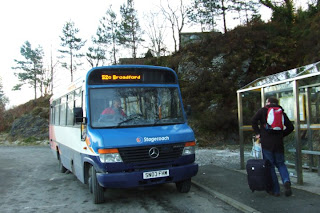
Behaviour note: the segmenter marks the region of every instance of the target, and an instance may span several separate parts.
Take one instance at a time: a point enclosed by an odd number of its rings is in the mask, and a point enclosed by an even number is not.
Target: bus
[[[184,193],[189,192],[191,185],[191,178],[197,174],[198,166],[195,162],[195,148],[196,144],[193,130],[187,124],[188,109],[184,110],[177,76],[174,70],[165,67],[142,65],[113,65],[93,68],[87,72],[85,79],[74,82],[68,89],[59,95],[53,95],[50,100],[50,115],[49,134],[50,146],[62,172],[70,171],[83,183],[88,185],[89,191],[93,194],[93,203],[104,203],[104,189],[113,188],[126,188],[151,186],[157,184],[174,183],[178,191]]]

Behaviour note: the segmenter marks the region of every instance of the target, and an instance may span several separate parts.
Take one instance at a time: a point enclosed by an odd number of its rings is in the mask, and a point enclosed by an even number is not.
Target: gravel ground
[[[227,148],[223,149],[214,149],[198,148],[196,151],[196,163],[200,166],[212,164],[215,165],[230,169],[239,169],[240,167],[240,153],[239,148],[237,149],[231,149]],[[250,153],[251,152],[245,151],[244,156],[245,154],[245,161],[250,158]]]

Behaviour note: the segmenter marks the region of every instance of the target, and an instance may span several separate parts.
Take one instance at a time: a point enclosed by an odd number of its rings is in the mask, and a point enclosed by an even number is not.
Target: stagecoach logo
[[[155,159],[156,158],[159,156],[159,149],[155,147],[152,147],[151,149],[150,147],[149,154],[150,157]]]
[[[137,137],[136,140],[137,143],[142,143],[143,142],[143,138],[141,137]]]
[[[169,136],[164,136],[162,137],[137,137],[136,140],[137,143],[149,142],[153,143],[154,142],[169,141],[170,137],[169,139]]]

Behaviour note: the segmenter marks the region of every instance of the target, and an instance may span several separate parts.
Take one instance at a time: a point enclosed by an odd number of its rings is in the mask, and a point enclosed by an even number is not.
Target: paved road
[[[121,189],[107,189],[105,193],[106,203],[97,205],[93,204],[91,195],[88,190],[86,185],[77,180],[73,174],[63,174],[58,172],[58,165],[51,152],[49,147],[40,146],[32,147],[23,147],[19,146],[11,147],[0,146],[0,209],[1,213],[12,212],[81,212],[150,212],[154,213],[161,212],[199,212],[204,213],[208,212],[225,213],[239,212],[238,210],[228,205],[215,197],[208,194],[193,186],[188,194],[178,193],[174,184],[167,184],[151,188]]]
[[[256,191],[252,193],[248,186],[247,175],[238,171],[226,169],[224,168],[212,165],[207,165],[199,168],[198,175],[192,180],[195,182],[201,184],[202,187],[213,191],[213,193],[221,194],[226,197],[226,201],[231,201],[230,203],[240,207],[248,212],[252,212],[252,209],[257,212],[263,212],[282,213],[286,212],[290,213],[293,212],[316,213],[320,212],[320,196],[316,194],[295,188],[292,189],[293,193],[292,197],[285,197],[282,185],[281,188],[282,192],[280,197],[271,196],[263,191]]]

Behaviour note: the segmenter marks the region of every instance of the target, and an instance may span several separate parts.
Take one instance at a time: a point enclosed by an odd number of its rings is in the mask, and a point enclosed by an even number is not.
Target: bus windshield
[[[122,127],[145,126],[162,125],[184,123],[184,118],[182,112],[181,104],[179,96],[178,88],[174,87],[134,87],[130,88],[102,88],[90,89],[89,93],[91,122],[91,126],[96,128],[113,127]]]

